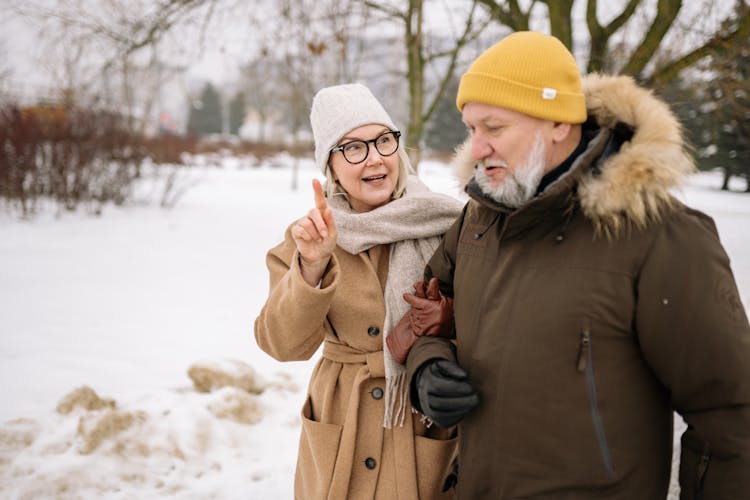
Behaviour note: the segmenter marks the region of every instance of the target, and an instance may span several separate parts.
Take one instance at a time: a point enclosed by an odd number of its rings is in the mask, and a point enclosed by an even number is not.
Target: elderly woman
[[[429,191],[413,174],[398,131],[389,115],[366,87],[355,83],[324,88],[314,96],[311,114],[316,163],[326,176],[325,187],[313,180],[315,207],[288,228],[283,242],[269,251],[267,261],[270,277],[270,295],[255,322],[255,336],[259,346],[278,361],[308,360],[323,343],[322,355],[312,374],[302,413],[302,426],[295,484],[295,499],[429,499],[454,497],[450,471],[456,454],[455,430],[426,425],[423,418],[412,412],[403,368],[384,347],[386,338],[409,308],[403,297],[420,278],[439,240],[460,213],[461,205],[456,199]]]

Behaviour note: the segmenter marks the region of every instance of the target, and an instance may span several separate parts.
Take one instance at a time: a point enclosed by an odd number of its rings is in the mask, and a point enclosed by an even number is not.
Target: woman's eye
[[[356,152],[361,150],[362,148],[362,144],[360,143],[354,143],[346,146],[345,145],[345,150],[348,152]]]

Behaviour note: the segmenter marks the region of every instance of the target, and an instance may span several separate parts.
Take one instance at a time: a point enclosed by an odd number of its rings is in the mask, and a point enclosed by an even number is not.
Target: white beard
[[[475,178],[482,192],[497,202],[511,208],[518,208],[534,196],[544,174],[545,167],[546,147],[541,133],[538,131],[525,162],[512,172],[498,185],[494,186],[486,174],[483,165],[479,164],[475,174]]]

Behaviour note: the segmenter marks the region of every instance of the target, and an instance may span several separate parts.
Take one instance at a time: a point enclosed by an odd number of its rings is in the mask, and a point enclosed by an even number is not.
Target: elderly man
[[[413,405],[440,426],[459,424],[460,450],[457,492],[460,499],[662,499],[667,497],[672,453],[672,410],[679,412],[689,426],[682,438],[680,481],[682,499],[750,499],[750,329],[727,258],[711,218],[676,201],[669,191],[694,168],[679,125],[668,106],[626,77],[589,76],[581,81],[574,58],[558,39],[537,33],[519,31],[485,51],[462,77],[456,101],[471,135],[459,159],[470,200],[427,266],[425,279],[439,278],[441,293],[454,299],[455,339],[421,336],[407,357]]]

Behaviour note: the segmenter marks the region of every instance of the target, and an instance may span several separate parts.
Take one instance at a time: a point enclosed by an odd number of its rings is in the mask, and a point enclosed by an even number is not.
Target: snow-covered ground
[[[300,163],[298,190],[291,191],[292,169],[279,167],[240,168],[230,162],[223,168],[199,167],[184,172],[181,182],[192,184],[173,210],[157,208],[158,190],[144,184],[137,203],[126,208],[107,208],[103,216],[43,213],[30,222],[0,215],[0,497],[12,499],[71,498],[291,499],[299,426],[298,414],[313,361],[280,364],[259,350],[253,339],[253,321],[266,298],[268,281],[264,258],[267,250],[281,239],[286,226],[312,205],[311,178],[322,178],[309,161]],[[730,257],[745,306],[750,306],[750,195],[717,191],[719,176],[712,173],[693,176],[679,197],[713,216]],[[461,197],[449,168],[439,163],[424,162],[419,176],[434,189]],[[221,386],[223,376],[240,378],[233,383],[206,393],[196,389],[188,370],[196,381]]]

